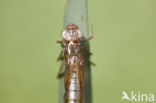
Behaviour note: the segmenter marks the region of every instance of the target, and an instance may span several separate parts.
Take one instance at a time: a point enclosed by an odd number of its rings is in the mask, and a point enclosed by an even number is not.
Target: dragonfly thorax
[[[70,41],[68,45],[66,46],[68,46],[67,51],[68,51],[68,55],[71,55],[78,54],[80,47],[80,43],[75,43],[72,41]]]

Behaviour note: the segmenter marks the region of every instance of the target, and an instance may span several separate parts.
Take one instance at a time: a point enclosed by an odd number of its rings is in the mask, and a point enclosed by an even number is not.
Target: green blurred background
[[[156,95],[156,0],[88,0],[88,5],[89,23],[93,23],[94,35],[94,39],[90,41],[91,46],[91,50],[93,53],[92,59],[97,65],[96,67],[92,67],[92,75],[93,103],[121,103],[122,91],[124,90],[128,92],[132,91],[144,93],[152,93]],[[65,0],[0,0],[0,103],[57,103],[58,99],[58,87],[59,83],[56,76],[61,64],[56,62],[56,59],[59,54],[61,49],[60,45],[56,44],[57,39],[61,38],[61,31],[63,26],[64,4]]]

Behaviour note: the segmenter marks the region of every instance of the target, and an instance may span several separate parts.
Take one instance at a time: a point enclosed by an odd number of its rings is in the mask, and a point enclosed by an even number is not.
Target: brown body
[[[60,74],[63,67],[64,64],[65,66],[64,85],[65,86],[64,103],[83,103],[83,91],[84,83],[83,64],[84,62],[83,55],[82,55],[80,43],[87,40],[90,40],[92,37],[86,39],[82,39],[82,35],[80,31],[76,25],[74,24],[68,24],[66,28],[64,29],[62,34],[63,38],[59,43],[63,43],[65,47],[61,53],[58,59],[58,61],[61,57],[63,53],[64,54],[64,58],[60,71],[58,75],[59,78],[60,76]]]
[[[84,103],[82,102],[83,100],[83,89],[84,81],[83,70],[82,61],[80,61],[84,59],[81,58],[81,54],[80,56],[74,56],[67,58],[69,59],[69,63],[66,68],[65,73],[64,79],[65,89],[64,99],[64,103]]]

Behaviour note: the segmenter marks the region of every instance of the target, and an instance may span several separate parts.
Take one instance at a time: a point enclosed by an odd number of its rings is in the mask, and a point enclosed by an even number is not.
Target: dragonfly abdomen
[[[66,88],[66,91],[64,97],[65,102],[63,103],[84,103],[82,102],[83,100],[82,101],[83,96],[83,88],[81,87],[83,87],[80,79],[78,75],[79,75],[78,70],[79,69],[74,69],[71,76],[70,81]]]

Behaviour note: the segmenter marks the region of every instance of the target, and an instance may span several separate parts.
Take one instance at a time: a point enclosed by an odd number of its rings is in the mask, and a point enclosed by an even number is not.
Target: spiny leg
[[[59,71],[57,75],[57,79],[61,78],[62,71],[64,64],[65,66],[65,61],[63,61],[60,67]]]
[[[91,36],[87,38],[80,40],[83,41],[87,41],[93,39],[94,32],[93,31],[92,24],[91,26],[91,30],[90,28],[91,32]],[[90,63],[91,65],[95,66],[97,65],[88,58],[86,58],[86,61]],[[92,54],[87,48],[83,47],[81,47],[82,49],[86,51],[89,55],[93,55]]]
[[[56,43],[60,43],[63,44],[63,41],[61,40],[57,40]]]
[[[96,64],[90,60],[88,60],[88,61],[91,65],[96,66]]]
[[[85,50],[85,53],[86,51],[89,55],[87,56],[89,56],[93,54],[86,48],[81,46],[82,51],[83,50]],[[91,65],[95,66],[97,65],[88,58],[90,57],[86,57],[86,61],[90,63]]]
[[[82,46],[81,45],[81,49],[85,51],[90,55],[92,55],[92,53],[86,48]]]
[[[57,61],[60,61],[62,59],[62,55],[64,52],[64,48],[63,48],[60,53],[57,59]]]
[[[81,42],[87,41],[93,39],[93,36],[90,36],[90,37],[82,39],[81,38]]]
[[[85,61],[94,66],[96,66],[96,64],[95,63],[91,61],[89,57],[87,57],[86,56]]]
[[[95,66],[97,65],[88,58],[87,58],[84,60],[93,66]]]
[[[91,36],[87,38],[81,40],[82,42],[87,41],[93,39],[94,32],[93,31],[92,24],[91,26]]]

